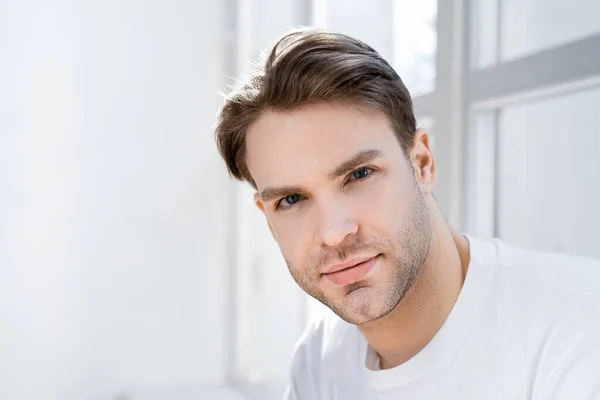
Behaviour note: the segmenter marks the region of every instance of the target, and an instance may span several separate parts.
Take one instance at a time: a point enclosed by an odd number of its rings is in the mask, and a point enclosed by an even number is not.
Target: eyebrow
[[[300,194],[305,192],[305,189],[299,186],[285,186],[281,187],[268,187],[264,189],[260,192],[260,197],[263,202],[268,202],[274,199],[286,197],[293,194]]]
[[[360,165],[366,163],[370,162],[384,155],[380,150],[372,149],[362,151],[351,158],[345,161],[327,175],[329,179],[333,180],[350,172]],[[265,187],[260,193],[260,197],[263,202],[268,202],[277,198],[282,198],[294,194],[302,194],[307,191],[301,186],[283,186],[281,187]]]
[[[370,162],[384,155],[380,150],[372,149],[370,150],[365,150],[360,152],[356,155],[348,160],[344,162],[334,170],[328,174],[329,179],[333,180],[350,172],[362,164]]]

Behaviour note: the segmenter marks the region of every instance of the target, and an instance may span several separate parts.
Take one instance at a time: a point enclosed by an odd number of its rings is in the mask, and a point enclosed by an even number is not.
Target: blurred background
[[[600,3],[596,0],[196,0],[148,1],[0,0],[0,400],[105,400],[281,399],[296,341],[307,325],[323,313],[323,308],[303,294],[290,277],[278,249],[253,202],[251,187],[230,181],[214,146],[212,127],[221,100],[220,91],[248,72],[258,53],[293,26],[314,25],[348,33],[373,45],[397,70],[413,95],[419,124],[432,132],[440,175],[435,196],[450,223],[463,232],[484,237],[499,237],[512,245],[600,258],[600,133]]]

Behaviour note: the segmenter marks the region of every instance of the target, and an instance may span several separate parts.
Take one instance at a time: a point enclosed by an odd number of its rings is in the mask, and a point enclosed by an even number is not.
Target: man
[[[510,247],[497,240],[487,241],[456,233],[445,221],[432,195],[438,172],[427,132],[416,127],[409,93],[394,70],[368,45],[344,35],[313,29],[291,31],[276,44],[262,67],[225,99],[216,128],[217,145],[233,177],[248,181],[257,190],[254,201],[263,214],[297,284],[334,312],[307,331],[296,350],[286,399],[317,400],[390,399],[600,399],[600,264],[587,259],[530,252]]]

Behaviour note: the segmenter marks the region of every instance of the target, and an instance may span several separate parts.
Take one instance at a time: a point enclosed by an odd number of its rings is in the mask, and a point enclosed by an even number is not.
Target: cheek
[[[354,210],[353,214],[357,216],[359,223],[367,230],[373,229],[382,233],[396,231],[401,218],[405,213],[410,194],[402,192],[399,185],[390,179],[382,182],[353,197],[353,206]]]
[[[308,218],[301,218],[297,216],[286,215],[284,216],[276,216],[270,220],[275,234],[276,239],[283,255],[288,262],[292,263],[294,268],[298,269],[305,265],[310,249],[311,231],[308,222]]]

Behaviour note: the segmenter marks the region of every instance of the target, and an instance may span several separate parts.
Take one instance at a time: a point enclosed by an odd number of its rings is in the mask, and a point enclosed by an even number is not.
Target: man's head
[[[232,176],[248,181],[257,191],[255,202],[263,212],[295,280],[307,293],[321,301],[348,322],[362,324],[385,316],[395,308],[418,277],[428,255],[432,239],[432,226],[428,204],[435,179],[435,163],[430,152],[427,132],[416,129],[410,96],[398,75],[381,56],[364,43],[343,35],[319,30],[300,30],[288,34],[275,45],[262,68],[250,77],[248,81],[229,95],[221,111],[216,133],[219,150]]]

